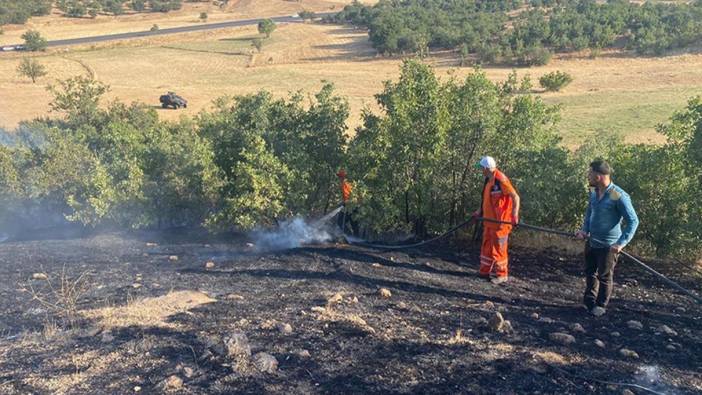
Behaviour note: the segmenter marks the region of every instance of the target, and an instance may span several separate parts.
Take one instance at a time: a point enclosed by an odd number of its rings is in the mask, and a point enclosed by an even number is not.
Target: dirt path
[[[108,234],[94,237],[0,243],[0,393],[131,392],[222,393],[619,393],[626,387],[603,384],[597,380],[638,384],[666,393],[699,393],[702,389],[702,311],[682,296],[673,293],[626,261],[618,265],[614,300],[605,318],[591,318],[578,306],[583,284],[578,256],[563,256],[559,251],[512,250],[512,282],[497,287],[476,277],[476,249],[458,250],[445,246],[407,252],[383,252],[341,245],[324,245],[255,255],[243,240],[228,242],[205,239]],[[86,272],[85,293],[78,299],[76,324],[69,330],[45,307],[32,300],[32,291],[51,295],[44,280],[30,278],[36,273],[44,273],[54,282],[65,269],[68,284]],[[215,344],[244,333],[253,358],[222,355]],[[260,372],[260,351],[273,356],[279,364],[273,373]],[[701,279],[673,271],[674,279],[699,293]],[[499,311],[511,327],[497,332],[487,324]],[[551,339],[554,332],[571,334],[576,342],[566,345]],[[638,357],[622,355],[621,349],[633,350]],[[381,287],[391,292],[388,298],[379,294]]]

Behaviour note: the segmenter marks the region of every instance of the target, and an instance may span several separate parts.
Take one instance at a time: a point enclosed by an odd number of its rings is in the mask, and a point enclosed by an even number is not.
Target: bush
[[[559,91],[571,83],[573,79],[571,75],[565,72],[557,71],[543,75],[541,78],[540,76],[539,82],[542,88],[546,89],[546,91],[553,92]]]
[[[47,40],[37,31],[33,30],[29,30],[20,36],[24,41],[24,45],[26,50],[33,51],[41,51],[45,50],[48,45]]]

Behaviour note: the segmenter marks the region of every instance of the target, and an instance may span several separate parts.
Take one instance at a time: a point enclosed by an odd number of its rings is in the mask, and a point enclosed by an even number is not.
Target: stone
[[[32,275],[32,279],[37,280],[48,280],[48,276],[44,273],[35,273]]]
[[[327,299],[327,305],[330,306],[340,303],[343,301],[343,295],[342,297],[341,293],[336,293],[331,297]]]
[[[139,392],[141,391],[141,387],[139,386],[135,386],[134,388],[133,386],[133,391],[135,392]]]
[[[378,292],[379,296],[386,299],[390,298],[392,295],[392,294],[389,289],[384,288],[380,288]]]
[[[623,348],[619,350],[620,355],[621,355],[628,358],[634,358],[638,359],[640,357],[639,356],[635,351],[624,348]]]
[[[213,261],[209,261],[205,263],[205,268],[208,269],[213,269],[215,267],[215,263]]]
[[[242,296],[237,294],[228,294],[225,298],[229,300],[242,300],[246,299]]]
[[[611,336],[614,337],[619,337],[622,335],[619,332],[615,331],[613,332],[611,332]]]
[[[298,357],[305,359],[310,358],[311,356],[309,351],[305,349],[304,349],[297,352]]]
[[[505,320],[500,312],[496,312],[490,319],[488,322],[489,327],[492,331],[497,332],[498,332],[502,331],[504,324]]]
[[[373,263],[372,262],[371,267],[377,268],[379,268],[382,266],[378,263]]]
[[[174,261],[178,261],[179,257],[176,255],[172,255],[168,257],[169,261],[176,262]]]
[[[539,314],[535,312],[531,314],[530,317],[535,320],[539,320]]]
[[[171,375],[166,379],[161,382],[159,386],[161,390],[166,391],[171,391],[180,389],[183,385],[183,380],[179,377],[176,375]]]
[[[194,374],[194,369],[190,367],[184,367],[183,370],[183,374],[184,374],[186,378],[192,378]]]
[[[631,329],[637,330],[641,330],[643,329],[643,325],[641,322],[633,320],[629,320],[631,321],[627,321],[627,327]]]
[[[674,309],[676,313],[680,313],[681,314],[686,312],[686,309],[684,308],[679,306]]]
[[[553,341],[564,345],[568,345],[574,343],[575,343],[576,339],[571,335],[566,333],[558,332],[554,332],[549,335],[549,338]]]
[[[311,309],[312,312],[320,313],[324,313],[326,312],[326,308],[322,306],[313,306]]]
[[[252,243],[248,242],[245,244],[247,248],[252,248],[256,246]]]
[[[153,247],[158,246],[158,244],[153,242],[147,242],[146,245],[148,247]]]
[[[293,331],[293,329],[291,325],[287,323],[278,323],[276,326],[279,332],[285,335],[288,335],[292,333]]]
[[[235,331],[230,335],[224,339],[224,344],[227,355],[234,358],[247,357],[251,356],[251,350],[247,336],[242,332]]]
[[[502,331],[508,333],[513,333],[514,331],[513,327],[510,321],[509,320],[505,320],[503,324],[503,326]]]
[[[266,373],[273,373],[277,370],[278,364],[277,359],[273,356],[265,352],[261,352],[254,355],[253,360],[254,364],[259,371]]]
[[[622,395],[634,395],[636,394],[632,391],[628,389],[624,389],[622,392]]]
[[[487,301],[484,303],[484,307],[487,309],[493,309],[495,307],[493,302],[489,301]]]
[[[666,325],[662,325],[657,329],[661,332],[666,334],[670,336],[676,336],[678,335],[677,332],[672,329]]]
[[[570,330],[577,333],[586,333],[586,331],[582,326],[582,325],[578,323],[575,323],[570,326]]]
[[[604,349],[605,347],[605,343],[602,341],[598,339],[597,338],[594,342],[595,345],[600,348]]]
[[[676,347],[674,345],[670,344],[666,346],[666,349],[670,351],[676,351]]]
[[[540,322],[548,324],[552,324],[555,323],[555,320],[552,319],[547,317],[542,317],[539,319],[539,323]]]
[[[141,285],[143,284],[138,283],[134,283],[133,285],[132,283],[132,288],[137,289],[143,286]]]
[[[349,303],[353,304],[357,304],[359,301],[359,299],[355,296],[353,296],[353,297],[349,299]]]

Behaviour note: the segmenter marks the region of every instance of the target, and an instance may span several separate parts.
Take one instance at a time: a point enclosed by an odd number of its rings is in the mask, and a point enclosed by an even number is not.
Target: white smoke
[[[673,389],[664,381],[658,366],[644,365],[638,368],[635,375],[636,383],[655,392],[670,395],[677,394],[677,392]]]
[[[339,207],[322,218],[311,223],[299,217],[288,221],[282,222],[277,229],[270,231],[264,231],[254,232],[252,236],[255,241],[255,247],[257,251],[265,251],[291,249],[300,247],[307,244],[324,243],[333,239],[334,225],[329,221],[333,218],[343,209]]]

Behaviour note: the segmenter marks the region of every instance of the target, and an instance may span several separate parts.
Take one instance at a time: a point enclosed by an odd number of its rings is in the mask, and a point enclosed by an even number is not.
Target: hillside
[[[515,247],[511,252],[513,281],[498,287],[476,277],[478,252],[474,246],[459,248],[443,245],[402,252],[385,252],[335,244],[311,245],[296,249],[255,253],[247,239],[219,240],[187,235],[115,234],[8,242],[0,245],[1,288],[0,391],[6,394],[34,392],[170,393],[537,393],[621,393],[625,389],[644,394],[639,388],[607,384],[603,381],[642,385],[661,393],[693,394],[702,391],[702,340],[700,307],[665,288],[628,261],[617,267],[615,296],[608,315],[602,318],[589,317],[578,303],[583,286],[580,257],[552,248],[540,251]],[[53,326],[51,310],[32,299],[32,292],[47,293],[47,280],[32,279],[33,273],[45,273],[55,287],[64,272],[67,284],[82,284],[74,330]],[[229,355],[215,344],[230,337],[241,339],[243,333],[254,357]],[[670,266],[656,266],[687,287],[700,291],[699,278]],[[277,359],[277,369],[262,374],[254,361],[266,366],[262,351]],[[498,311],[510,324],[497,331],[489,323]],[[573,335],[575,343],[563,345],[550,337],[556,332]],[[381,287],[391,292],[381,297]],[[623,348],[637,354],[624,355]],[[230,343],[230,353],[239,349]]]

